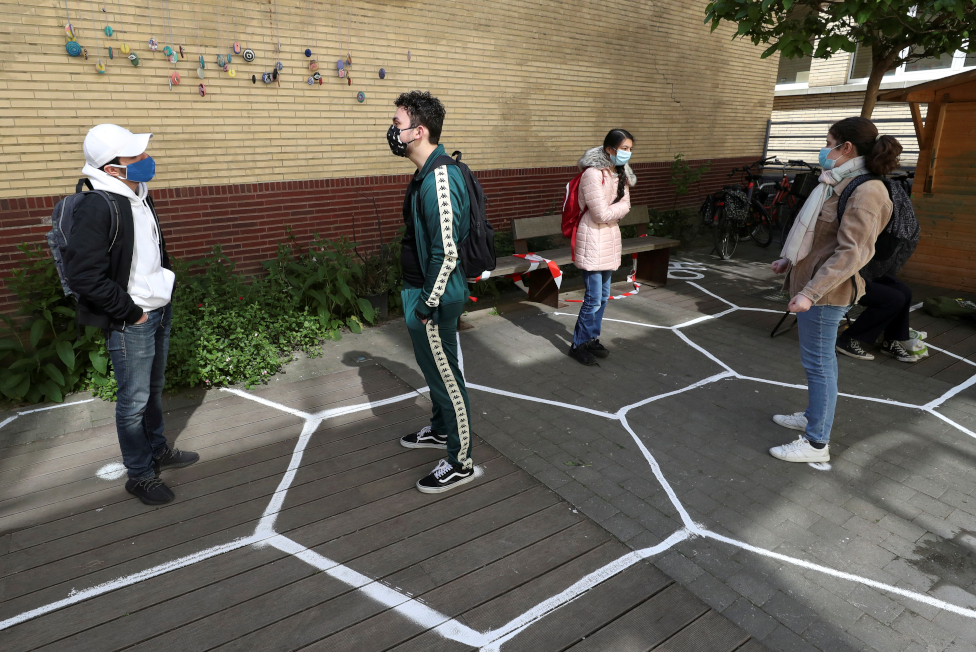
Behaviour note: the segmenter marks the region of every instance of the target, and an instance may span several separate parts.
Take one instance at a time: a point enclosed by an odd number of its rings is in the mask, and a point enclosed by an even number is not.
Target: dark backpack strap
[[[841,194],[838,203],[837,218],[840,223],[847,203],[854,191],[858,187],[863,183],[872,180],[878,180],[884,183],[890,194],[890,188],[884,178],[880,176],[871,174],[864,174],[853,179],[845,188]]]
[[[105,199],[109,206],[110,213],[112,224],[112,236],[108,251],[111,251],[118,236],[120,224],[120,210],[114,195],[105,191],[92,189],[92,191]]]
[[[81,178],[76,185],[75,194],[83,192],[83,187],[87,186],[90,190],[94,190],[90,180],[87,178]]]

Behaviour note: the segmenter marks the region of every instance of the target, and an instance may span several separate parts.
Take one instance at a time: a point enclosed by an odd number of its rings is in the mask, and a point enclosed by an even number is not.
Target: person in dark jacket
[[[406,323],[417,360],[428,384],[433,405],[431,425],[400,439],[404,447],[446,449],[448,455],[424,478],[416,482],[418,490],[425,493],[440,493],[469,482],[475,478],[471,449],[470,412],[464,377],[460,367],[457,322],[469,297],[465,275],[459,259],[458,244],[467,237],[470,227],[470,200],[462,173],[457,167],[437,160],[446,156],[444,147],[438,144],[446,111],[442,103],[428,92],[402,93],[395,101],[396,111],[387,134],[388,144],[395,155],[409,158],[418,169],[406,193],[403,212],[406,227],[401,254],[403,286],[402,300]]]
[[[146,184],[154,177],[155,163],[145,152],[152,134],[135,134],[117,125],[103,124],[90,129],[84,141],[86,164],[83,169],[94,189],[108,192],[118,210],[118,220],[113,220],[109,203],[93,192],[77,204],[65,259],[65,271],[69,287],[79,295],[77,318],[79,325],[101,328],[105,333],[117,385],[116,427],[127,476],[126,490],[148,505],[166,504],[176,496],[158,477],[163,470],[188,466],[200,459],[198,454],[168,446],[164,433],[161,396],[164,385],[172,312],[171,299],[175,278],[170,266],[159,224]]]

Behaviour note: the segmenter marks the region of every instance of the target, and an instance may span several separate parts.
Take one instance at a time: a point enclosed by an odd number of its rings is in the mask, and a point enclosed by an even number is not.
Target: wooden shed
[[[976,69],[918,85],[881,94],[878,99],[883,102],[905,102],[909,104],[919,145],[919,154],[912,196],[913,205],[921,226],[921,237],[917,250],[899,275],[906,280],[942,287],[971,291],[976,290]],[[924,122],[921,115],[921,104],[928,105]]]

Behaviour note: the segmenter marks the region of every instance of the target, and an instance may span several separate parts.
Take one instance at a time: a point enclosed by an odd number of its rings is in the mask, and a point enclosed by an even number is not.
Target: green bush
[[[340,339],[344,328],[360,334],[364,323],[373,323],[375,316],[372,306],[353,291],[362,287],[362,267],[348,239],[333,242],[316,237],[305,250],[298,248],[294,241],[279,245],[277,259],[263,263],[265,273],[249,277],[235,271],[234,263],[216,245],[212,255],[190,263],[173,259],[176,281],[173,299],[173,317],[167,371],[167,388],[244,384],[249,387],[266,381],[300,350],[313,357],[320,354],[323,341]],[[88,390],[107,400],[114,400],[117,388],[101,330],[88,327],[76,332],[74,301],[64,296],[54,263],[46,249],[24,244],[19,247],[25,258],[6,283],[21,301],[17,315],[0,315],[7,327],[0,337],[0,392],[9,399],[20,402],[62,401],[69,392]],[[399,278],[399,255],[387,259],[390,269],[382,270],[385,283]]]
[[[0,315],[7,327],[0,340],[0,392],[9,399],[34,403],[45,401],[61,402],[67,393],[90,388],[96,395],[111,399],[115,394],[115,381],[108,369],[108,358],[101,330],[87,327],[80,333],[76,331],[74,301],[64,296],[53,261],[48,253],[37,245],[22,244],[18,247],[25,257],[24,263],[7,280],[8,287],[20,298],[20,309],[15,316]]]

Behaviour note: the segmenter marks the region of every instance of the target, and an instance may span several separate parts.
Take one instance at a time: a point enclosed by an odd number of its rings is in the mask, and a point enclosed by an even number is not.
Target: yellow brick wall
[[[827,59],[812,59],[809,77],[809,88],[846,84],[851,57],[850,53],[840,52]]]
[[[477,169],[561,166],[573,163],[585,147],[598,144],[609,128],[621,125],[636,134],[635,162],[667,160],[680,151],[688,159],[759,154],[776,74],[776,59],[763,60],[749,42],[731,41],[729,28],[710,34],[702,19],[705,0],[562,2],[555,0],[419,1],[339,0],[245,0],[181,2],[174,0],[67,0],[70,19],[89,55],[88,61],[65,54],[65,0],[0,0],[0,198],[66,193],[80,173],[82,137],[92,125],[107,121],[156,133],[150,150],[158,164],[157,187],[363,176],[409,172],[409,166],[390,155],[384,138],[397,93],[419,87],[436,93],[449,109],[442,142],[467,153],[465,160]],[[234,56],[235,79],[217,70],[214,59],[235,41],[257,52],[253,64]],[[187,56],[176,65],[183,83],[170,90],[167,81],[173,69],[161,51],[164,44],[182,44]],[[325,78],[323,85],[309,86],[305,46],[310,46]],[[137,69],[119,54],[109,62],[106,49],[126,42],[142,59]],[[348,49],[353,59],[351,87],[337,77],[334,63]],[[280,85],[264,86],[259,77],[280,59],[284,66]],[[198,96],[197,58],[204,53],[207,97]],[[99,75],[94,66],[100,52],[108,73]],[[150,34],[160,42],[158,53],[147,50]],[[100,32],[106,23],[117,31],[110,39]],[[366,94],[365,104],[356,103],[359,90]]]
[[[782,96],[775,99],[771,119],[769,154],[778,156],[781,160],[800,159],[816,164],[819,149],[823,147],[827,130],[831,124],[846,117],[859,116],[864,97],[864,92]],[[895,136],[905,149],[900,159],[903,166],[914,167],[918,157],[918,144],[907,103],[878,103],[872,115],[880,132]],[[924,119],[927,107],[923,103],[921,110]]]

